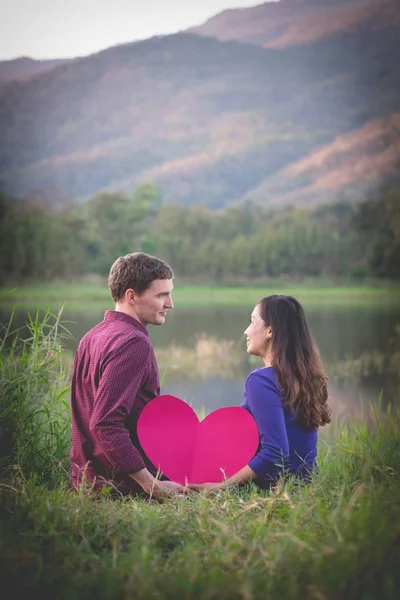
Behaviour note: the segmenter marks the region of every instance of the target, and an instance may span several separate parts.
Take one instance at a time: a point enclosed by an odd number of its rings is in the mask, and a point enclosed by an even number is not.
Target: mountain
[[[0,87],[5,84],[11,81],[25,80],[41,72],[47,71],[60,64],[67,62],[68,59],[40,60],[35,60],[28,57],[20,57],[20,58],[4,61],[0,61]]]
[[[203,24],[187,30],[198,35],[215,37],[222,41],[233,40],[260,45],[267,48],[282,48],[317,41],[337,33],[351,32],[356,28],[364,27],[374,29],[385,29],[389,26],[400,25],[400,13],[396,0],[280,0],[280,2],[265,3],[252,8],[227,10],[213,17]]]
[[[338,189],[342,190],[343,198],[352,202],[357,201],[371,189],[378,189],[384,177],[391,185],[400,185],[400,112],[391,114],[388,118],[371,121],[359,129],[339,136],[330,144],[318,148],[305,157],[282,168],[246,194],[247,198],[271,207],[277,204],[314,205],[322,197],[328,202],[337,199]]]
[[[13,195],[28,195],[38,190],[61,197],[71,195],[83,201],[100,190],[131,190],[134,185],[148,179],[162,186],[165,198],[187,204],[196,202],[216,209],[252,196],[260,202],[278,204],[287,202],[308,204],[327,201],[353,188],[366,195],[388,181],[395,181],[398,165],[391,155],[397,148],[400,105],[400,39],[398,21],[383,16],[398,3],[381,0],[379,18],[365,19],[350,27],[306,43],[271,48],[236,40],[224,41],[191,33],[181,33],[114,47],[96,54],[57,65],[24,81],[12,81],[0,88],[0,186]],[[327,9],[321,2],[286,0],[279,8],[308,6],[319,12]],[[321,183],[333,168],[348,175],[333,178],[329,189]],[[363,165],[362,169],[347,167],[350,155],[352,163]],[[254,9],[243,9],[240,13],[245,18]],[[319,167],[320,155],[331,157]],[[353,149],[344,151],[346,139]],[[361,176],[366,185],[357,188]],[[365,176],[373,169],[377,177]],[[364,3],[363,10],[376,5]]]

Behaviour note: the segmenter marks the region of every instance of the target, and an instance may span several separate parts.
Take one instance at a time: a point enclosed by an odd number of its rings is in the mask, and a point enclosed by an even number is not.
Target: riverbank
[[[185,285],[176,280],[173,298],[176,306],[186,307],[217,306],[250,306],[259,300],[262,296],[274,293],[283,293],[294,296],[307,306],[319,305],[330,306],[347,305],[345,306],[400,305],[400,284],[382,284],[356,285],[327,283],[322,285],[317,281],[311,283],[295,284],[277,280],[258,285],[223,287],[225,286]],[[100,282],[96,280],[91,283],[57,283],[42,285],[20,286],[14,287],[12,293],[4,298],[3,303],[13,303],[19,306],[35,307],[47,309],[65,303],[72,306],[78,304],[82,307],[92,308],[97,305],[112,308],[113,303],[108,290],[106,281]],[[0,297],[8,293],[11,289],[3,287],[0,291]]]

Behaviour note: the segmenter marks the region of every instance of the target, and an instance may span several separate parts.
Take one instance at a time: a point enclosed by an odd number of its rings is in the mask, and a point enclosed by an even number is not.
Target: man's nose
[[[172,299],[170,296],[168,299],[167,297],[166,307],[169,308],[174,308],[174,304]]]

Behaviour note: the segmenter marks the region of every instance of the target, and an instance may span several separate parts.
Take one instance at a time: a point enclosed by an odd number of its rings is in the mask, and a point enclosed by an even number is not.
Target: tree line
[[[237,282],[284,276],[292,278],[327,277],[400,279],[400,191],[384,190],[377,197],[358,203],[339,202],[314,208],[299,208],[292,206],[271,210],[249,202],[214,213],[199,205],[189,207],[163,202],[160,190],[151,183],[144,183],[128,194],[119,191],[97,193],[85,204],[69,203],[59,207],[34,199],[16,199],[0,192],[0,284],[4,285],[13,282],[50,281],[56,278],[71,278],[89,273],[107,274],[112,263],[118,256],[140,250],[159,256],[170,262],[178,276],[194,282]]]

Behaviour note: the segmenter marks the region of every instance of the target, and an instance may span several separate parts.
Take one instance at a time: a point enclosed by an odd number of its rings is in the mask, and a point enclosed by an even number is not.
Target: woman
[[[303,309],[294,297],[282,295],[272,295],[261,299],[251,314],[251,323],[245,331],[248,353],[262,358],[264,367],[255,370],[247,378],[242,406],[250,412],[256,421],[260,436],[259,449],[248,465],[221,483],[208,483],[188,486],[196,491],[216,489],[253,480],[263,489],[269,489],[283,473],[294,474],[303,479],[309,478],[312,470],[316,464],[318,428],[330,422],[330,409],[327,403],[327,381],[317,347],[310,333]]]

